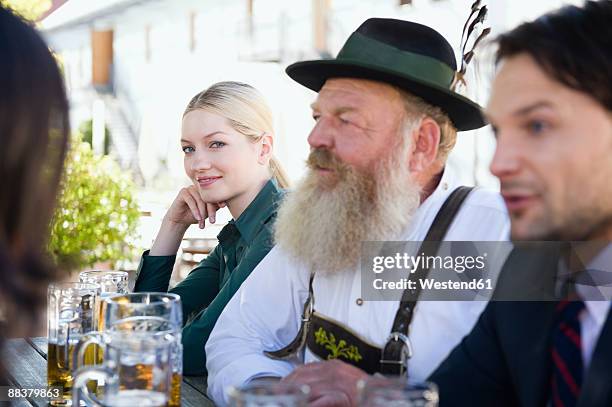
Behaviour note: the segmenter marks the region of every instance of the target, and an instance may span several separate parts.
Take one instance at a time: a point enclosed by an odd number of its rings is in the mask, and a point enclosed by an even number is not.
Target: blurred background
[[[1,0],[34,20],[56,55],[64,74],[71,107],[71,126],[76,134],[63,196],[53,228],[52,250],[57,261],[66,268],[75,271],[93,267],[135,270],[142,250],[150,246],[166,210],[181,187],[190,183],[184,173],[179,138],[182,111],[192,96],[218,80],[237,80],[252,84],[266,96],[275,114],[276,135],[275,152],[293,181],[298,180],[305,170],[304,162],[309,150],[306,138],[313,124],[309,107],[316,95],[290,80],[284,73],[285,66],[298,60],[332,57],[361,22],[370,17],[393,17],[427,24],[442,33],[454,47],[458,56],[461,30],[470,10],[472,0],[77,0]],[[495,146],[489,127],[476,131],[459,134],[457,146],[450,157],[449,166],[464,184],[497,188],[497,182],[487,169]],[[489,0],[488,24],[492,29],[491,37],[568,2],[560,0]],[[191,228],[187,233],[173,278],[176,282],[216,244],[216,235],[230,214],[224,212],[216,225],[203,229]],[[492,50],[485,46],[468,72],[466,94],[484,105],[487,101],[490,79],[493,72]]]

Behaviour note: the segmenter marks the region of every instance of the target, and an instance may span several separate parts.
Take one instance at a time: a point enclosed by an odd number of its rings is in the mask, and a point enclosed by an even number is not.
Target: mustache
[[[344,163],[331,152],[327,149],[323,148],[315,148],[310,151],[308,158],[306,162],[308,169],[315,170],[319,168],[322,168],[335,171],[342,175],[349,171],[349,166]]]

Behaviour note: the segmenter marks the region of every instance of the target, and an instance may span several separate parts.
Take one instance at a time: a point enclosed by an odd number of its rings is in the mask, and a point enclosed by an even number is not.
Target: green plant
[[[51,254],[58,266],[70,270],[92,265],[97,262],[109,261],[113,263],[134,254],[134,241],[140,213],[134,195],[134,185],[129,175],[123,171],[113,159],[107,156],[96,156],[88,143],[84,143],[80,135],[72,140],[71,147],[66,160],[61,193],[57,208],[52,223],[51,237],[49,246]]]

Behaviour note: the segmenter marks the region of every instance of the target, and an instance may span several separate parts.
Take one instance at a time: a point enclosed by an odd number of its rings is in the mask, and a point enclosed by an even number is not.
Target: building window
[[[91,30],[91,37],[92,63],[92,84],[96,86],[105,87],[110,85],[112,65],[113,63],[113,30]]]

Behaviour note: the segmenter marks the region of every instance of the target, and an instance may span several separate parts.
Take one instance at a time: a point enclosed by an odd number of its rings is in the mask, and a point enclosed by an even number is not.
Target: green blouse
[[[191,271],[187,277],[173,288],[168,291],[168,286],[176,256],[149,256],[146,250],[143,255],[138,268],[134,292],[169,292],[177,294],[181,297],[183,309],[184,325],[182,333],[184,370],[185,375],[199,375],[206,374],[205,344],[220,314],[242,283],[256,266],[273,247],[273,224],[283,193],[274,180],[270,180],[236,221],[231,220],[217,236],[219,243],[211,253]]]

